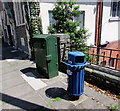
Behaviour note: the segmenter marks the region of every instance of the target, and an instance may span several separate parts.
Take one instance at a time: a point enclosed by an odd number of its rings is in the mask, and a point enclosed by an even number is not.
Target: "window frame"
[[[16,26],[23,26],[23,25],[26,25],[26,21],[25,21],[25,10],[24,10],[24,5],[21,2],[15,2],[14,0],[13,5],[14,6],[15,22],[16,22]],[[18,6],[16,7],[16,3],[17,3],[17,5],[19,5],[20,9],[18,10]],[[19,17],[18,17],[18,11],[19,11]],[[19,18],[19,19],[18,19]]]
[[[80,28],[84,28],[85,25],[85,11],[84,10],[81,10],[79,11],[80,12],[80,14],[82,13],[83,14],[83,27]],[[48,10],[48,15],[49,15],[49,27],[52,27],[52,25],[50,25],[50,24],[54,24],[57,21],[53,20],[54,21],[54,23],[50,23],[50,13],[52,13],[52,10]],[[75,17],[73,18],[73,21],[75,21],[75,18],[78,18],[78,17]],[[81,25],[79,25],[79,28]],[[80,17],[80,16],[79,16]],[[53,19],[53,18],[52,19]],[[81,23],[80,23],[81,24]]]
[[[50,15],[51,12],[52,14],[52,10],[48,10],[49,22],[49,27],[52,27],[54,25],[52,24],[56,23],[56,19],[55,21],[54,18],[52,18],[52,21],[54,21],[54,23],[52,23],[51,24],[50,18],[51,20]]]
[[[84,28],[85,26],[85,11],[83,10],[78,11],[80,12],[80,15],[78,17],[74,17],[73,20],[74,21],[76,21],[75,18],[79,18],[82,13],[83,15],[83,20],[79,25],[80,29],[81,28]],[[81,24],[84,26],[80,27],[81,25],[80,25],[83,21],[83,24]],[[77,19],[77,21],[78,21],[78,20]],[[79,20],[79,22],[80,22],[80,21]]]
[[[118,7],[118,3],[120,2],[119,0],[118,1],[114,0],[112,0],[111,3],[110,16],[110,20],[120,20],[120,17],[118,9],[119,10],[118,8],[119,8],[120,8],[120,6]],[[115,2],[117,3],[116,12],[115,10],[115,15],[112,13],[114,13],[113,10],[114,12],[113,8],[115,8],[113,6]]]

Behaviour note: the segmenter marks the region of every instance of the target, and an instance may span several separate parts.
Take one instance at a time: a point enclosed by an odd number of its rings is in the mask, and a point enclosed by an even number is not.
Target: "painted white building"
[[[103,1],[103,12],[102,25],[101,40],[102,43],[106,42],[104,41],[109,41],[109,42],[113,41],[120,40],[120,36],[118,27],[118,23],[119,25],[120,23],[120,0],[117,5],[119,6],[117,6],[116,11],[114,12],[112,10],[113,6],[112,6],[111,2],[104,3]],[[113,13],[115,13],[115,16],[111,14]],[[116,14],[119,13],[118,15]]]
[[[118,25],[120,22],[120,11],[117,10],[120,10],[120,1],[116,3],[118,4],[116,5],[117,4],[112,5],[112,2],[103,2],[102,20],[101,31],[101,44],[105,43],[107,41],[112,42],[110,41],[114,41],[120,39],[118,32],[119,32],[118,29]],[[80,2],[82,3],[78,3],[76,4],[80,6],[80,11],[84,11],[85,12],[84,21],[84,26],[87,30],[88,28],[89,33],[91,34],[88,40],[87,41],[88,45],[94,45],[95,43],[95,37],[96,21],[97,6],[97,2]],[[51,3],[43,2],[45,3],[40,3],[41,16],[42,22],[43,32],[44,34],[48,34],[48,26],[50,26],[51,19],[49,11],[53,9],[55,4],[56,3]],[[112,15],[112,13],[116,13],[116,15]],[[111,0],[113,1],[115,0]],[[113,8],[114,6],[114,10]]]

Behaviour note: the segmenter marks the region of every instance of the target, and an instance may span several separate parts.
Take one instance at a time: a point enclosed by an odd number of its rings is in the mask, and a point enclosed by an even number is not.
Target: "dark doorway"
[[[11,33],[11,29],[10,25],[7,25],[7,28],[9,36],[9,40],[10,46],[13,46],[13,38]]]

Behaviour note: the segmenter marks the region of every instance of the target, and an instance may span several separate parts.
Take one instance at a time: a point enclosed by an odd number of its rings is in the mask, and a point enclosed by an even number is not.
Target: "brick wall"
[[[111,53],[111,57],[116,58],[120,58],[120,51],[117,51],[113,50],[113,51],[101,49],[101,53],[100,51],[101,54],[105,53],[105,57],[106,56],[110,56],[110,52]],[[120,46],[119,43],[120,45],[120,40],[116,41],[114,41],[109,43],[105,48],[110,49],[116,49],[120,50]],[[118,60],[114,59],[113,67],[117,69],[120,69],[120,60]],[[109,66],[109,62],[110,58],[106,58],[106,57],[105,58],[101,57],[100,61],[103,62],[101,61],[106,61],[106,66]]]
[[[101,47],[100,52],[100,54],[98,55],[107,56],[109,57],[100,57],[99,62],[101,66],[104,66],[119,70],[120,70],[120,60],[114,59],[115,58],[120,58],[120,51],[117,50],[120,50],[120,40],[116,41],[114,41],[109,43],[106,47]],[[93,47],[95,48],[90,48],[89,53],[90,54],[97,54],[97,47]],[[92,62],[93,61],[92,63],[96,63],[97,62],[97,58],[96,60],[97,56],[94,55],[93,58]],[[110,66],[110,59],[112,59],[113,57],[113,62]],[[114,50],[109,50],[112,49]],[[110,57],[112,58],[109,58]]]

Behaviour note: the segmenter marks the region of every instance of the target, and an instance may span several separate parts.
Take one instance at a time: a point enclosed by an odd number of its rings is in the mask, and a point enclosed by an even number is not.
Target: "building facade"
[[[118,2],[114,2],[114,0],[111,0],[111,2],[103,2],[102,5],[102,14],[99,16],[102,16],[102,19],[100,25],[99,23],[99,27],[101,27],[100,38],[100,43],[102,44],[108,41],[110,42],[115,41],[120,39],[119,34],[118,28],[120,21],[120,13],[119,9],[120,5],[120,1]],[[82,12],[84,12],[84,17],[82,16],[77,20],[82,20],[84,23],[84,27],[89,30],[87,31],[91,34],[87,42],[89,46],[90,45],[94,45],[95,44],[95,40],[96,28],[97,20],[95,20],[99,17],[97,16],[98,10],[97,12],[98,3],[96,2],[83,2],[79,3],[79,2],[76,4],[80,6],[80,9],[78,9]],[[46,3],[40,3],[41,16],[42,22],[43,33],[46,34],[48,34],[48,26],[55,22],[54,21],[50,12],[54,8],[55,4],[56,3],[48,3],[44,2]],[[113,29],[114,27],[114,31]]]
[[[19,49],[20,50],[21,50],[28,54],[30,53],[29,46],[29,38],[30,40],[29,33],[27,27],[27,22],[25,17],[25,13],[24,4],[21,2],[1,2],[2,6],[3,6],[3,10],[1,10],[1,17],[0,15],[1,19],[1,23],[3,35],[3,38],[4,42],[8,43],[9,45]]]

